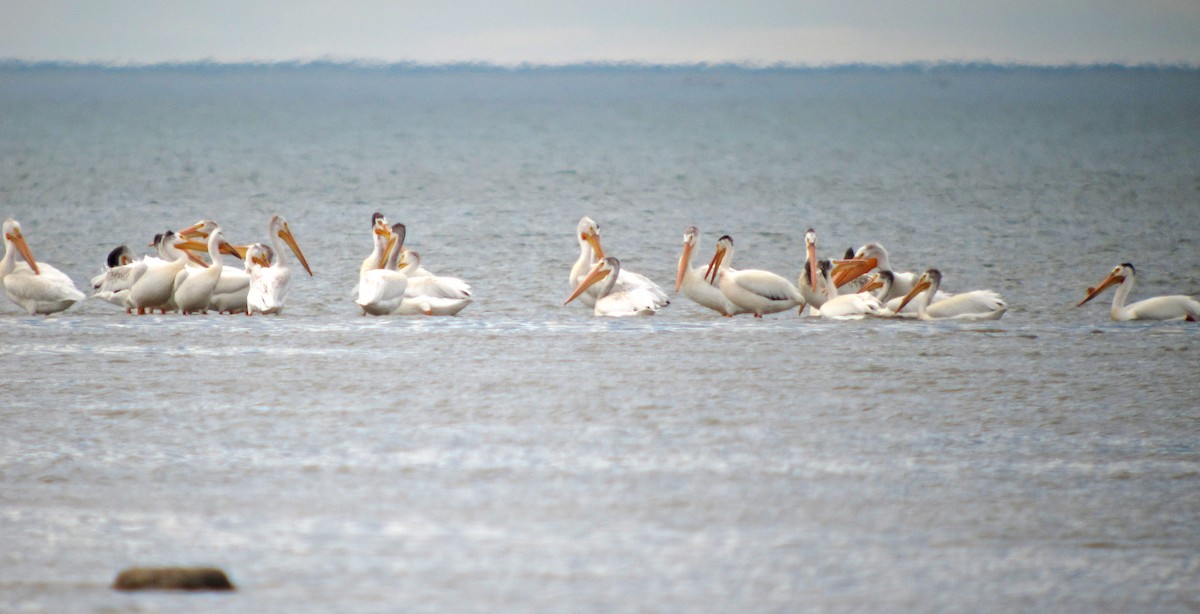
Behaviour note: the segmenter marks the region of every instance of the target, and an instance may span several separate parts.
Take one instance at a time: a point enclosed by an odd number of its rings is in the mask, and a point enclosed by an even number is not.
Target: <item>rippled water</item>
[[[815,71],[655,70],[469,71],[213,68],[106,71],[8,67],[0,71],[0,189],[7,215],[20,220],[36,256],[85,283],[111,247],[213,217],[236,243],[262,239],[270,213],[285,214],[317,275],[295,279],[287,313],[278,318],[127,316],[107,304],[89,303],[49,318],[28,318],[7,301],[0,309],[0,353],[7,368],[0,414],[0,605],[6,610],[355,610],[855,610],[892,609],[1185,610],[1200,607],[1200,422],[1195,323],[1111,323],[1106,296],[1078,310],[1072,306],[1119,261],[1138,264],[1138,295],[1200,292],[1200,81],[1194,71],[948,69]],[[586,213],[601,222],[608,251],[667,286],[686,225],[700,226],[704,250],[726,232],[738,241],[737,265],[798,274],[805,227],[818,229],[823,254],[878,239],[900,269],[941,268],[950,289],[995,288],[1013,305],[1002,321],[985,323],[826,322],[784,314],[763,320],[715,318],[680,295],[655,318],[599,322],[583,306],[564,306],[576,221]],[[375,209],[403,223],[428,268],[470,280],[479,299],[458,318],[362,318],[349,298]],[[118,594],[107,587],[124,566],[219,564],[241,589],[232,595]]]

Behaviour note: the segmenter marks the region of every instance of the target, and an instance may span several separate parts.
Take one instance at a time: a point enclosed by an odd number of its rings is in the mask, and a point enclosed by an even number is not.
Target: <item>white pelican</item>
[[[893,298],[905,296],[917,282],[918,274],[910,272],[896,272],[891,269],[887,251],[879,242],[869,242],[856,251],[853,258],[842,260],[835,266],[832,277],[836,286],[840,288],[874,269],[881,271],[893,271],[893,282],[891,288],[885,296],[878,297],[885,303]]]
[[[48,264],[37,262],[25,240],[19,223],[11,218],[3,223],[5,247],[4,259],[0,264],[0,280],[9,299],[22,308],[30,315],[56,313],[64,310],[87,297],[75,287],[71,279],[65,274]],[[25,262],[16,262],[18,251]]]
[[[1133,263],[1123,263],[1113,269],[1107,278],[1094,288],[1089,288],[1087,296],[1076,306],[1081,306],[1097,296],[1110,286],[1120,284],[1115,293],[1110,311],[1111,319],[1118,321],[1141,320],[1180,320],[1195,321],[1200,320],[1200,301],[1185,295],[1160,296],[1142,300],[1129,305],[1125,304],[1134,285],[1136,272]]]
[[[825,301],[819,308],[815,304],[812,309],[812,315],[825,318],[838,319],[860,318],[866,315],[873,315],[879,312],[882,306],[879,300],[875,296],[865,293],[837,294],[836,288],[830,278],[832,263],[827,259],[821,259],[817,265],[825,292],[833,296]]]
[[[573,289],[578,287],[581,280],[597,262],[605,258],[605,253],[601,245],[598,224],[585,215],[577,225],[576,237],[580,246],[580,255],[571,269],[569,283]],[[659,286],[643,275],[626,270],[619,270],[615,282],[614,292],[630,291],[641,288],[655,298],[656,309],[669,305],[669,298]],[[601,288],[593,286],[579,300],[588,307],[593,307]]]
[[[872,292],[874,297],[883,303],[882,308],[874,314],[883,317],[916,318],[922,301],[917,297],[901,306],[904,301],[904,296],[897,296],[888,300],[884,301],[883,297],[890,295],[895,276],[894,272],[887,270],[879,271],[858,289],[858,293]],[[950,298],[954,295],[939,290],[931,300],[935,303]]]
[[[182,314],[199,313],[208,313],[213,293],[222,275],[223,264],[221,252],[237,254],[231,245],[223,239],[221,227],[217,226],[208,235],[207,249],[210,260],[209,267],[186,267],[178,273],[174,281],[174,302]]]
[[[371,253],[362,263],[360,267],[360,278],[366,271],[383,268],[389,253],[393,231],[382,213],[377,212],[372,215],[372,225],[373,249]],[[382,243],[378,240],[381,236],[385,239]]]
[[[815,308],[819,308],[828,300],[838,294],[835,286],[825,286],[818,271],[818,261],[816,257],[816,247],[817,237],[814,229],[810,228],[805,233],[806,255],[806,260],[804,268],[797,281],[797,286],[805,302]],[[800,311],[805,307],[802,303]]]
[[[291,272],[283,252],[285,244],[297,258],[305,270],[311,277],[313,274],[294,237],[286,220],[277,214],[272,216],[268,226],[270,238],[272,244],[270,248],[257,250],[257,255],[261,257],[265,254],[267,258],[266,264],[256,263],[252,268],[250,259],[247,255],[244,270],[248,277],[247,297],[242,307],[249,314],[256,312],[267,314],[279,313],[284,306],[289,287]]]
[[[247,295],[246,314],[251,315],[258,313],[266,315],[279,313],[283,307],[283,300],[286,296],[287,286],[285,278],[283,284],[279,283],[280,274],[288,275],[287,269],[278,270],[272,266],[272,261],[275,257],[273,248],[261,243],[254,243],[247,248],[243,267],[250,279]]]
[[[682,251],[678,264],[677,276],[675,284],[675,291],[682,289],[685,295],[700,305],[728,317],[748,311],[734,304],[715,286],[704,279],[704,272],[707,266],[691,267],[692,253],[698,244],[699,230],[694,226],[689,226],[685,231]]]
[[[733,252],[733,239],[726,234],[717,243],[716,252],[704,277],[711,283],[715,283],[730,301],[759,318],[766,314],[780,312],[802,304],[804,300],[798,289],[783,277],[765,270],[735,270],[730,268]]]
[[[920,293],[925,292],[925,296],[919,304],[917,317],[922,320],[946,320],[950,319],[969,320],[999,320],[1008,307],[998,293],[988,290],[979,290],[957,294],[944,300],[931,302],[941,284],[942,275],[938,269],[929,269],[920,277],[901,303],[898,312],[902,312],[905,306]]]
[[[470,285],[458,278],[429,275],[409,275],[407,271],[420,271],[420,253],[409,250],[402,250],[400,267],[408,279],[404,302],[393,312],[398,315],[431,315],[448,316],[455,315],[472,302]],[[398,243],[393,249],[401,251]]]
[[[174,279],[184,268],[189,259],[194,257],[177,246],[185,241],[172,231],[166,231],[158,242],[159,251],[161,258],[143,258],[147,265],[146,270],[130,289],[127,302],[129,308],[136,309],[139,315],[158,309],[164,312],[176,309],[173,299]]]
[[[208,309],[222,313],[246,312],[247,307],[247,298],[250,280],[248,275],[243,268],[223,267],[217,283],[212,292]],[[186,238],[207,238],[218,225],[214,220],[201,220],[192,226],[180,231],[179,235]],[[244,258],[245,248],[234,247],[239,258]],[[207,249],[206,245],[201,244],[195,247],[199,252]]]
[[[147,269],[147,264],[145,260],[136,260],[134,252],[127,245],[121,245],[108,254],[105,271],[91,280],[94,291],[91,297],[100,299],[122,308],[129,312],[128,299],[129,292],[133,285]],[[162,234],[156,236],[154,247],[161,240]]]
[[[607,257],[596,262],[583,278],[580,283],[566,300],[564,305],[585,293],[603,279],[607,278],[607,282],[600,291],[593,307],[593,312],[595,316],[618,317],[645,315],[654,315],[659,308],[658,300],[654,293],[644,288],[615,291],[620,273],[620,263],[616,257]]]
[[[399,260],[401,250],[393,243],[393,248],[387,251],[387,258],[382,268],[377,268],[361,271],[357,290],[357,296],[355,301],[363,311],[363,315],[388,315],[394,313],[404,300],[409,278],[397,269],[405,267]],[[376,250],[384,250],[391,241],[391,232],[375,234]],[[403,225],[397,223],[395,231],[403,233],[404,229]]]

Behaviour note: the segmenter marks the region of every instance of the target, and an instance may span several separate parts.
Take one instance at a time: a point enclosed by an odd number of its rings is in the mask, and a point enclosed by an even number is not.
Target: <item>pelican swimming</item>
[[[715,284],[731,302],[760,318],[765,314],[775,313],[789,309],[803,303],[804,299],[797,288],[782,276],[763,270],[733,270],[730,266],[733,254],[733,239],[726,234],[717,243],[716,252],[708,267],[705,277],[710,283]]]
[[[573,290],[578,287],[583,277],[594,267],[595,263],[605,258],[605,253],[601,245],[598,224],[585,215],[577,225],[576,237],[580,247],[580,254],[570,271],[569,282]],[[661,288],[647,277],[631,271],[619,269],[615,280],[614,293],[641,289],[654,297],[656,309],[669,305],[669,298]],[[591,286],[579,300],[588,307],[593,307],[601,289],[597,286]]]
[[[129,291],[147,268],[146,260],[137,260],[133,251],[127,245],[121,245],[110,252],[106,261],[106,268],[102,273],[91,280],[94,291],[91,297],[100,299],[122,308],[129,312],[128,299]],[[162,235],[158,235],[153,245],[157,248],[157,242],[161,240]]]
[[[944,300],[933,302],[943,277],[938,269],[929,269],[921,275],[914,286],[905,296],[898,311],[903,311],[904,307],[918,295],[924,291],[925,295],[919,304],[917,317],[922,320],[946,320],[950,319],[969,320],[999,320],[1008,307],[998,293],[988,290],[979,290],[957,294]]]
[[[222,275],[223,264],[221,256],[222,252],[238,255],[231,245],[223,238],[222,230],[218,225],[208,234],[207,249],[210,260],[209,267],[186,267],[178,273],[174,281],[173,299],[180,312],[185,315],[193,313],[208,313],[213,293]]]
[[[396,224],[394,228],[389,229],[387,233],[375,233],[376,250],[383,251],[388,255],[382,267],[361,271],[355,301],[363,311],[363,315],[388,315],[394,313],[404,300],[408,279],[400,270],[405,265],[399,262],[401,251],[392,240],[393,233],[404,233],[403,224]],[[394,246],[388,249],[389,243]]]
[[[427,315],[450,316],[455,315],[472,302],[470,284],[458,278],[425,274],[413,276],[406,272],[420,270],[420,253],[409,250],[402,250],[399,268],[407,277],[408,281],[403,302],[393,313],[397,315]],[[393,249],[401,251],[398,243]]]
[[[886,269],[878,272],[859,288],[858,293],[870,293],[882,302],[882,308],[873,315],[884,317],[909,318],[917,318],[921,300],[915,297],[910,301],[904,304],[904,296],[896,296],[885,301],[884,297],[894,294],[891,290],[895,276],[894,272]],[[951,298],[952,295],[939,290],[933,298],[934,303]],[[900,308],[903,302],[905,307]]]
[[[1129,305],[1125,305],[1135,283],[1136,272],[1133,263],[1124,263],[1114,268],[1107,278],[1094,288],[1089,288],[1087,296],[1076,306],[1081,306],[1093,299],[1110,286],[1120,284],[1115,293],[1110,311],[1111,319],[1118,321],[1143,320],[1178,320],[1197,321],[1200,317],[1200,301],[1185,295],[1173,295],[1148,298]]]
[[[280,215],[276,214],[269,220],[268,229],[272,246],[265,250],[261,248],[255,252],[261,258],[252,265],[247,255],[244,271],[248,277],[247,295],[243,307],[249,314],[255,313],[272,314],[278,313],[283,309],[289,288],[291,273],[283,248],[285,244],[297,258],[302,266],[309,275],[313,274],[291,231],[288,222]],[[265,264],[261,264],[263,255],[267,256]]]
[[[46,315],[62,311],[86,297],[74,284],[68,276],[50,265],[36,261],[23,235],[20,224],[16,220],[8,219],[3,224],[5,247],[4,259],[0,264],[0,280],[9,299],[22,308],[30,315],[40,314]],[[18,252],[25,262],[15,261]]]
[[[581,296],[603,279],[607,279],[594,303],[593,312],[595,316],[618,317],[645,315],[654,315],[660,308],[656,294],[647,289],[637,287],[626,290],[615,290],[620,275],[620,263],[616,257],[607,257],[596,262],[584,276],[571,295],[564,301],[564,305]]]
[[[824,318],[839,319],[860,318],[867,315],[876,315],[882,307],[881,302],[875,296],[865,293],[837,294],[836,289],[830,277],[832,266],[831,260],[823,259],[818,262],[818,270],[825,292],[833,295],[819,306],[813,305],[811,312],[813,316],[819,316]]]
[[[707,282],[704,278],[705,266],[691,267],[692,253],[698,244],[699,232],[695,226],[689,226],[684,233],[682,252],[678,264],[677,276],[675,284],[675,291],[682,289],[685,295],[693,301],[702,306],[728,317],[748,311],[731,302],[716,286]]]

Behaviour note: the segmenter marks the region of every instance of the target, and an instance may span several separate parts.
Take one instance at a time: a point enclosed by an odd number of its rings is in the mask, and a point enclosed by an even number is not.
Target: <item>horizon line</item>
[[[632,70],[655,71],[685,71],[734,70],[750,72],[829,72],[863,70],[898,71],[931,71],[951,69],[1016,71],[1021,70],[1064,71],[1097,70],[1168,71],[1200,71],[1200,63],[1174,62],[1076,62],[1056,63],[1012,62],[985,60],[926,60],[895,62],[858,62],[820,63],[737,61],[658,62],[637,60],[548,63],[531,62],[505,63],[480,61],[425,62],[327,58],[279,60],[244,60],[234,61],[210,59],[152,62],[136,62],[56,60],[32,60],[16,58],[0,58],[0,69],[54,69],[77,70],[144,71],[171,69],[342,69],[360,71],[425,71],[434,72],[479,71],[498,72]]]

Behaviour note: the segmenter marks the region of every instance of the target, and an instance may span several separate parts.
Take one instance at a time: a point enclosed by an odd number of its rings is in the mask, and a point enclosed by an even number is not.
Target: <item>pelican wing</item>
[[[471,297],[471,288],[468,283],[458,278],[435,276],[420,276],[416,277],[409,277],[408,285],[405,293],[406,297],[412,298],[426,296],[453,299],[467,299]]]
[[[937,319],[998,319],[1008,307],[998,293],[988,290],[978,290],[959,294],[944,300],[929,305],[927,312],[930,318]]]
[[[737,286],[760,297],[771,300],[801,300],[794,286],[783,277],[768,271],[758,270],[742,270],[735,276],[731,276]]]
[[[1126,311],[1134,316],[1133,319],[1146,320],[1175,320],[1184,319],[1192,321],[1200,320],[1200,302],[1185,295],[1155,297],[1136,302],[1125,307]]]

